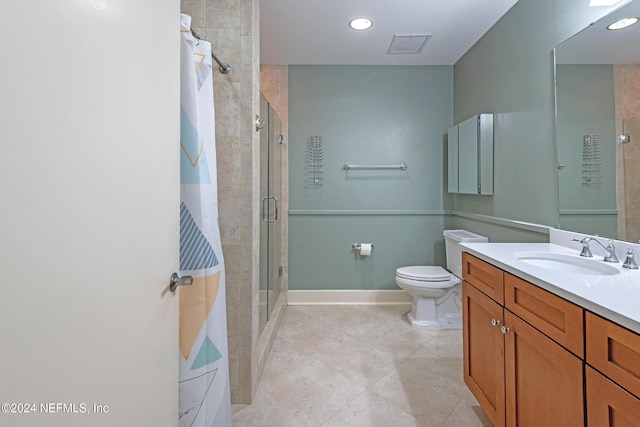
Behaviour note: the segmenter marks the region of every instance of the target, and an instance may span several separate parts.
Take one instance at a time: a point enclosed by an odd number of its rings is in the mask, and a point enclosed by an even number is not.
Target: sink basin
[[[554,271],[568,273],[588,275],[615,275],[621,273],[618,269],[601,261],[558,253],[548,252],[518,252],[513,255],[519,260],[532,265]]]

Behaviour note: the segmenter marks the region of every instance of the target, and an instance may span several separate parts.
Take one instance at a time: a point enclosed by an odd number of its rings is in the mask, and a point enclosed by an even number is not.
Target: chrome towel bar
[[[406,170],[408,166],[406,163],[396,164],[367,165],[360,165],[345,163],[343,166],[343,170],[402,170]]]

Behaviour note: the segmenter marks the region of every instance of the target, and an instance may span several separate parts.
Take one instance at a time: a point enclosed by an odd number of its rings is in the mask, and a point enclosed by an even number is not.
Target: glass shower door
[[[623,174],[624,196],[624,214],[625,224],[622,237],[626,240],[637,242],[640,240],[640,206],[637,202],[640,198],[640,173],[638,170],[638,164],[640,164],[640,117],[634,117],[622,120],[622,132],[630,137],[630,141],[623,144]]]
[[[281,223],[279,207],[279,202],[281,194],[281,122],[272,107],[261,93],[261,118],[266,125],[260,130],[260,168],[261,174],[260,183],[261,189],[260,256],[259,326],[261,333],[269,319],[281,290]]]

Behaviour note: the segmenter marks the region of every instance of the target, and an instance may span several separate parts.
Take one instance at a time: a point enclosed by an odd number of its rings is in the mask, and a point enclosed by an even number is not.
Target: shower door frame
[[[282,288],[282,213],[279,209],[282,191],[282,123],[272,107],[261,92],[260,101],[260,116],[264,123],[264,127],[260,131],[260,267],[259,308],[259,329],[261,334],[269,320]]]

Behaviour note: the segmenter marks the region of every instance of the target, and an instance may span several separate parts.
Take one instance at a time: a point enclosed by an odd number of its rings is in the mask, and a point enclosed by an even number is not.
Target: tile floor
[[[417,331],[407,323],[406,314],[410,309],[409,305],[386,306],[288,306],[268,360],[254,402],[250,405],[233,405],[233,427],[295,427],[302,426],[363,427],[458,426],[463,427],[492,426],[462,381],[462,331]]]

